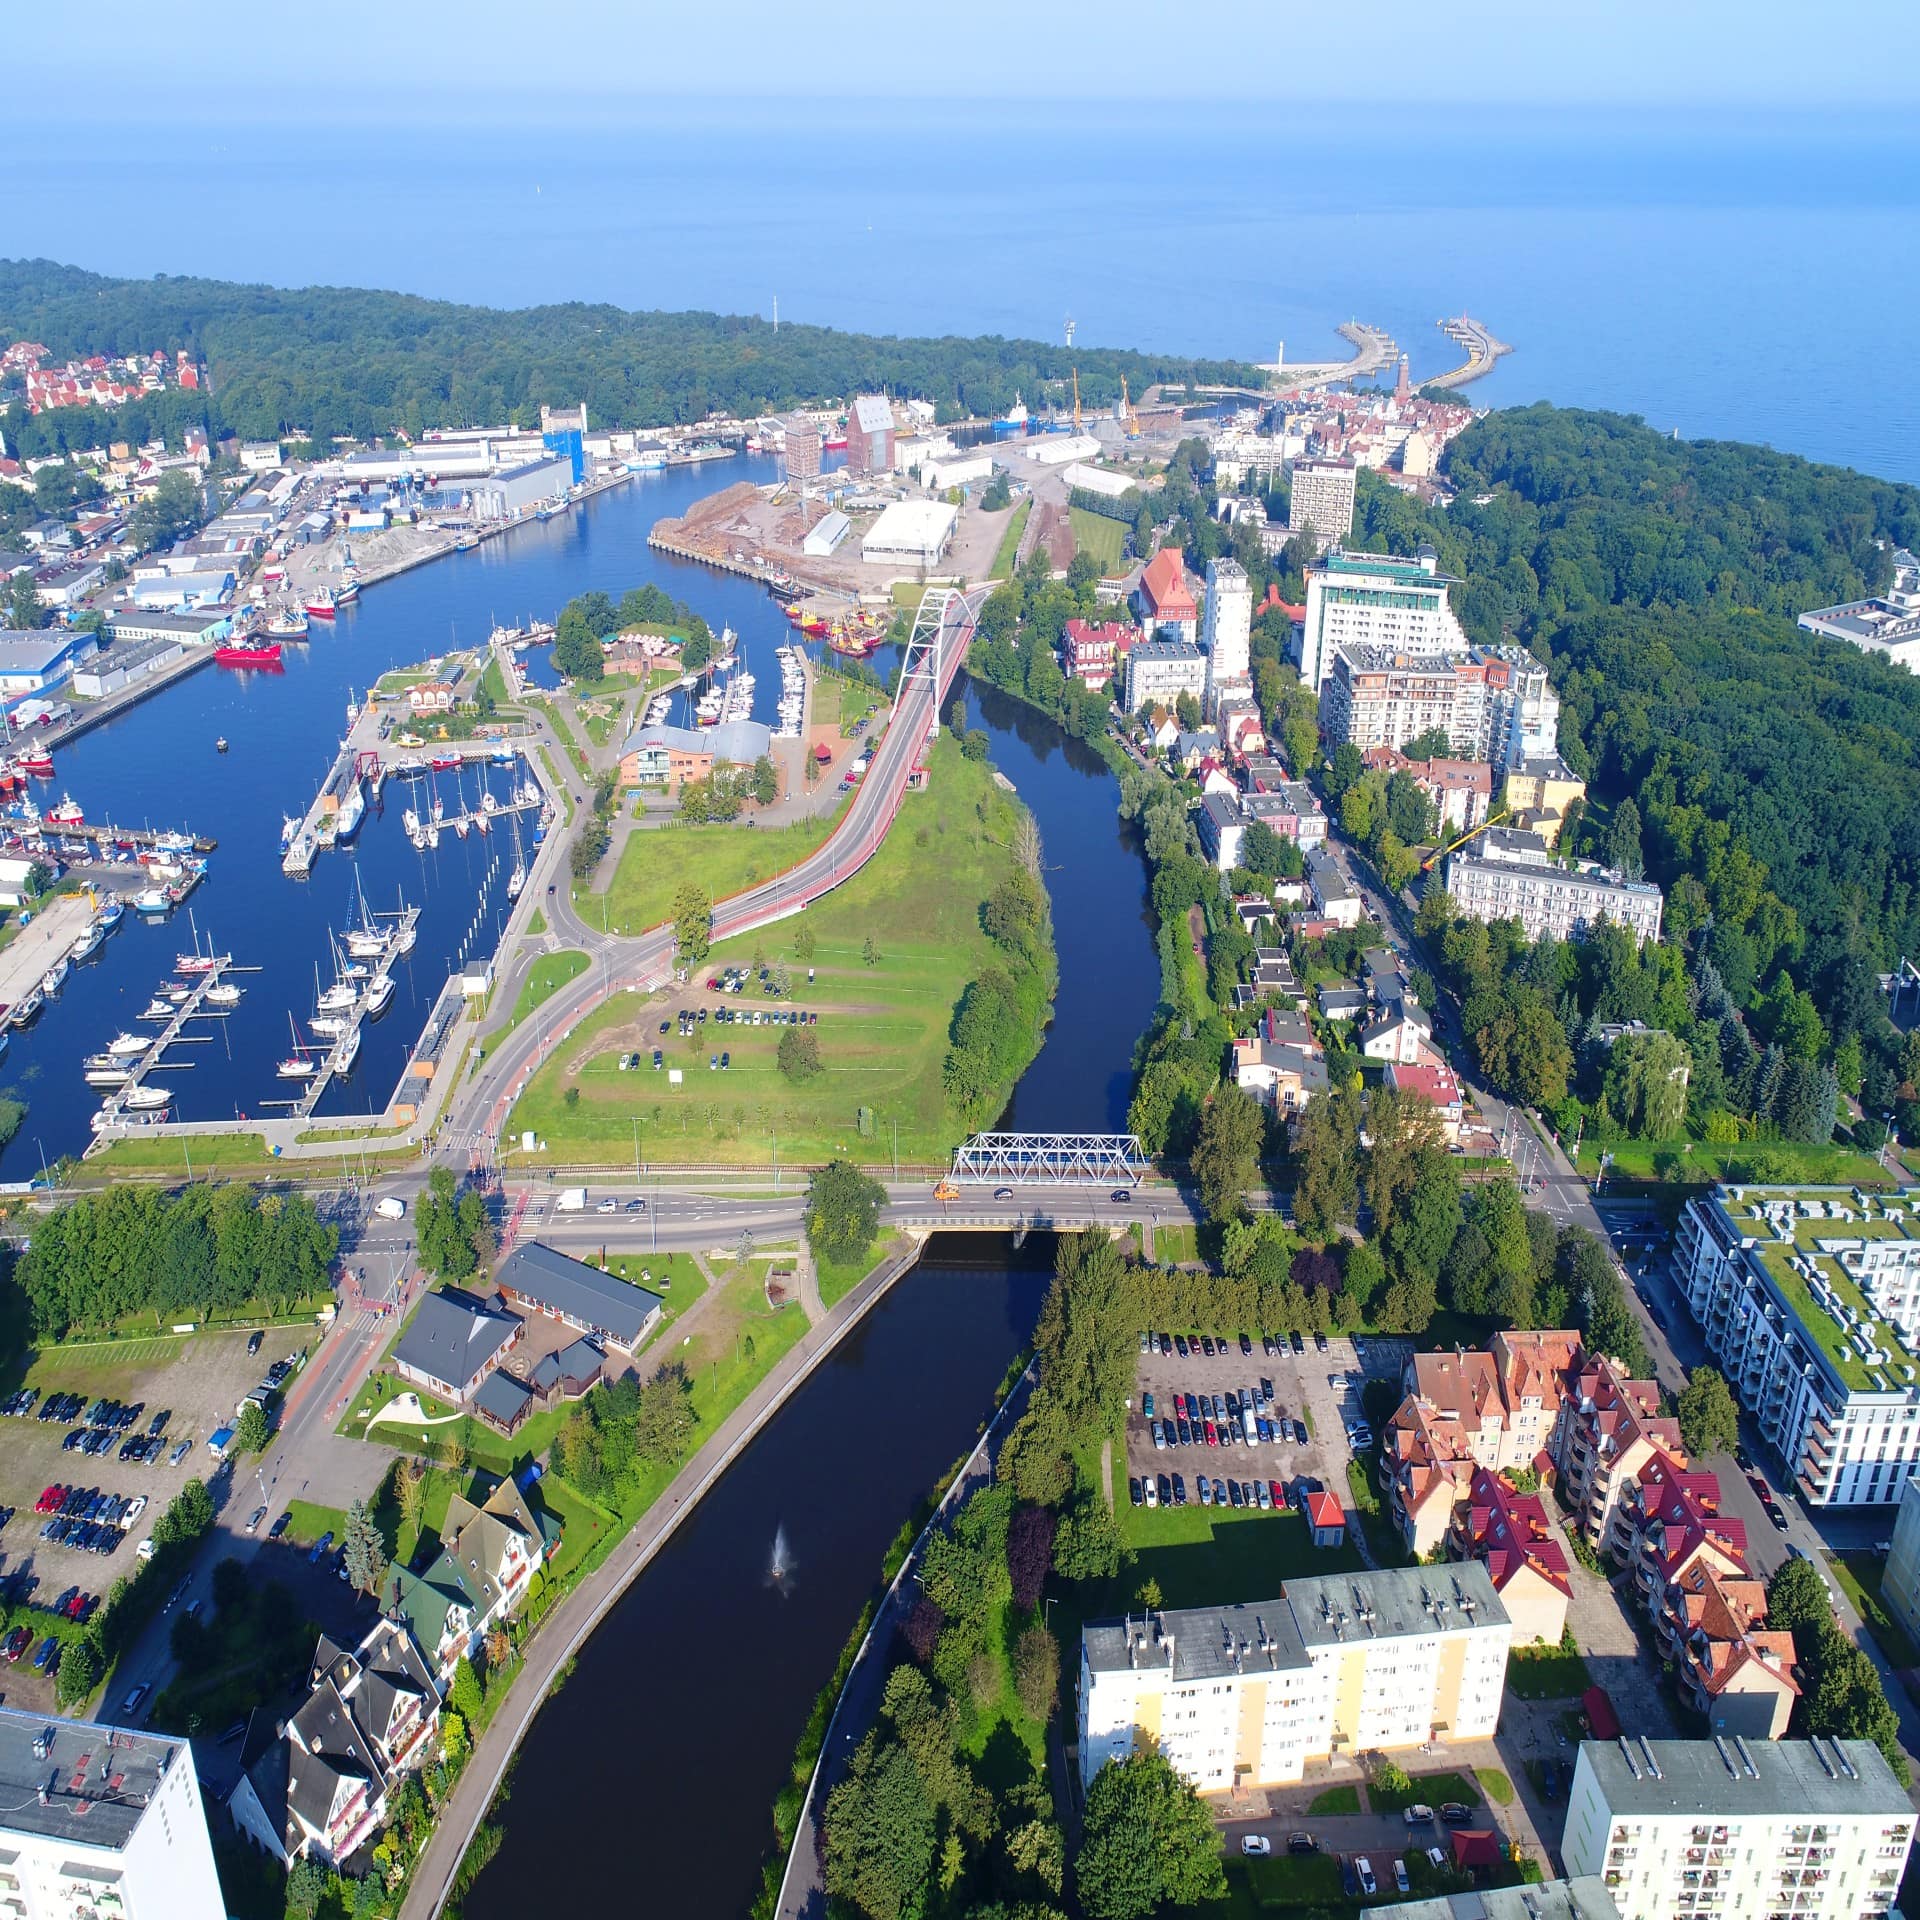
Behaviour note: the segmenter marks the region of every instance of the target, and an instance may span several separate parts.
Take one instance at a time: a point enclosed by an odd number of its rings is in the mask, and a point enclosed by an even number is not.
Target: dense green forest
[[[899,339],[707,313],[634,312],[580,302],[508,312],[361,288],[280,289],[190,278],[112,279],[45,261],[0,261],[0,338],[39,340],[57,356],[185,349],[208,366],[210,393],[166,393],[119,413],[77,407],[29,419],[17,404],[0,417],[11,450],[30,455],[101,443],[130,431],[177,433],[200,422],[254,439],[306,432],[320,439],[513,421],[537,426],[539,406],[586,402],[593,422],[627,428],[699,421],[718,408],[739,416],[881,390],[934,402],[944,419],[1001,412],[1021,393],[1031,404],[1061,397],[1076,365],[1083,402],[1097,406],[1117,397],[1123,374],[1136,394],[1156,380],[1249,381],[1257,376],[1241,365],[999,338]]]
[[[1455,598],[1473,637],[1523,643],[1549,662],[1563,702],[1561,749],[1592,785],[1582,849],[1622,856],[1668,890],[1667,942],[1688,950],[1683,969],[1697,1020],[1703,982],[1710,1020],[1720,1017],[1722,993],[1789,1056],[1839,1065],[1842,1087],[1878,1114],[1915,1091],[1885,1023],[1873,975],[1920,945],[1920,678],[1794,625],[1797,612],[1876,589],[1888,578],[1891,546],[1920,540],[1920,490],[1750,446],[1669,440],[1631,418],[1537,406],[1492,414],[1455,441],[1445,465],[1460,494],[1450,512],[1434,512],[1364,475],[1354,545],[1407,552],[1426,539],[1463,584]],[[1536,970],[1550,999],[1572,984],[1559,957]],[[1615,1017],[1612,994],[1584,995],[1576,1017]],[[1738,1088],[1745,1063],[1729,1058],[1728,1079]],[[1804,1029],[1801,1001],[1820,1029]]]

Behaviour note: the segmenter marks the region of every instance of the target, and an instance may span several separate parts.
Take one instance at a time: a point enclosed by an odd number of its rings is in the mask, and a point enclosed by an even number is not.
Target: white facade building
[[[1443,1569],[1399,1569],[1290,1581],[1273,1602],[1170,1611],[1087,1624],[1082,1635],[1079,1735],[1083,1780],[1147,1743],[1156,1743],[1182,1774],[1203,1793],[1299,1780],[1312,1760],[1491,1738],[1498,1722],[1512,1625],[1483,1565],[1471,1562]]]
[[[805,534],[802,541],[802,553],[809,557],[827,557],[833,554],[846,538],[851,529],[851,522],[845,513],[837,509],[829,509]]]
[[[1330,671],[1335,649],[1343,644],[1378,644],[1400,653],[1467,652],[1467,640],[1448,604],[1449,577],[1438,574],[1434,550],[1424,547],[1413,561],[1372,554],[1346,554],[1338,548],[1308,567],[1306,612],[1300,630],[1299,672],[1303,683],[1318,695]]]
[[[1728,1186],[1686,1204],[1676,1236],[1676,1267],[1691,1311],[1735,1394],[1794,1471],[1798,1488],[1810,1504],[1828,1506],[1891,1504],[1920,1465],[1920,1295],[1920,1188],[1876,1197],[1845,1188]]]
[[[1589,864],[1571,868],[1551,865],[1541,836],[1495,828],[1487,834],[1485,853],[1454,853],[1447,862],[1445,885],[1460,916],[1485,922],[1518,919],[1529,941],[1550,933],[1559,939],[1578,939],[1603,921],[1625,926],[1642,942],[1658,939],[1664,902],[1659,887]]]
[[[1920,669],[1920,559],[1904,548],[1895,550],[1893,580],[1884,595],[1802,613],[1797,623],[1803,630],[1842,641],[1912,672]]]
[[[942,500],[898,501],[885,508],[862,538],[862,559],[871,564],[903,563],[929,567],[943,559],[953,538],[957,522],[957,510]]]
[[[1149,701],[1171,705],[1182,691],[1200,700],[1206,689],[1207,660],[1197,647],[1183,642],[1157,640],[1137,643],[1127,655],[1125,690],[1126,710],[1135,714]]]
[[[1891,1908],[1911,1845],[1915,1813],[1876,1745],[1866,1741],[1622,1740],[1580,1744],[1561,1845],[1568,1876],[1600,1875],[1622,1920],[1673,1920],[1687,1916],[1793,1916],[1793,1920],[1856,1920]]]
[[[204,1805],[188,1740],[34,1714],[3,1711],[0,1725],[0,1912],[26,1920],[78,1920],[78,1915],[110,1915],[116,1920],[202,1920],[227,1912],[214,1864]]]
[[[1356,492],[1356,466],[1351,459],[1301,459],[1295,460],[1291,469],[1288,530],[1290,536],[1311,530],[1321,550],[1344,543],[1351,535]]]
[[[1206,711],[1217,716],[1223,695],[1250,687],[1250,656],[1251,588],[1245,569],[1235,560],[1214,558],[1207,563],[1205,603],[1200,640],[1207,657]]]

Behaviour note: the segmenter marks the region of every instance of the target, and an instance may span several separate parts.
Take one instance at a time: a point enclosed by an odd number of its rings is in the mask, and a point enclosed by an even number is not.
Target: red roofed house
[[[1457,1143],[1464,1123],[1464,1099],[1458,1080],[1449,1067],[1434,1055],[1408,1065],[1392,1060],[1386,1064],[1384,1076],[1387,1087],[1418,1094],[1435,1108],[1440,1120],[1442,1136],[1450,1144]]]
[[[1722,1513],[1718,1477],[1709,1470],[1690,1470],[1663,1451],[1657,1449],[1622,1489],[1604,1545],[1632,1572],[1635,1589],[1652,1617],[1658,1618],[1669,1586],[1680,1583],[1691,1570],[1702,1565],[1728,1576],[1746,1575],[1746,1522]]]
[[[1603,1687],[1595,1685],[1588,1688],[1581,1697],[1581,1705],[1587,1719],[1589,1731],[1594,1739],[1605,1741],[1620,1738],[1622,1727],[1609,1696]]]
[[[1723,1574],[1699,1560],[1666,1590],[1665,1604],[1655,1619],[1661,1653],[1676,1663],[1684,1698],[1707,1719],[1714,1734],[1771,1740],[1783,1738],[1800,1688],[1794,1677],[1795,1647],[1791,1633],[1764,1630],[1767,1597],[1761,1581]]]
[[[1472,1449],[1458,1419],[1416,1395],[1409,1395],[1383,1432],[1379,1471],[1389,1511],[1410,1551],[1423,1561],[1437,1551],[1447,1538],[1456,1505],[1467,1495],[1477,1468]]]
[[[1582,1354],[1577,1366],[1569,1370],[1551,1450],[1560,1486],[1581,1530],[1596,1547],[1607,1540],[1622,1488],[1660,1451],[1679,1461],[1686,1458],[1676,1419],[1659,1416],[1659,1387],[1652,1381],[1631,1381],[1613,1360]]]
[[[1495,1872],[1507,1863],[1499,1835],[1492,1829],[1474,1830],[1454,1830],[1450,1836],[1455,1869],[1470,1872]]]
[[[1077,618],[1067,621],[1064,632],[1064,668],[1069,677],[1077,676],[1095,690],[1105,687],[1119,670],[1136,637],[1136,630],[1123,622],[1090,622]]]
[[[1152,638],[1193,644],[1197,635],[1198,607],[1187,583],[1181,551],[1177,548],[1164,548],[1156,554],[1143,571],[1134,596],[1135,609],[1145,633]]]
[[[1505,1477],[1482,1469],[1475,1472],[1467,1500],[1457,1509],[1447,1543],[1450,1558],[1481,1560],[1512,1621],[1515,1646],[1535,1640],[1557,1646],[1563,1634],[1572,1587],[1566,1552],[1538,1494],[1518,1494]]]
[[[1337,1496],[1324,1489],[1307,1495],[1307,1515],[1314,1547],[1339,1548],[1344,1544],[1346,1527],[1344,1511]]]

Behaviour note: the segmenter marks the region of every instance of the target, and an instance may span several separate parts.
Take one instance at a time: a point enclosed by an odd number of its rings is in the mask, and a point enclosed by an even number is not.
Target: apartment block
[[[1566,1554],[1539,1494],[1520,1494],[1504,1476],[1476,1468],[1466,1500],[1456,1507],[1446,1543],[1450,1559],[1482,1563],[1509,1616],[1515,1643],[1560,1644],[1571,1594],[1571,1573]]]
[[[1677,1420],[1660,1416],[1658,1382],[1633,1380],[1610,1358],[1585,1356],[1569,1376],[1549,1449],[1564,1495],[1582,1533],[1597,1547],[1610,1539],[1615,1511],[1626,1486],[1659,1454],[1682,1464],[1687,1459]]]
[[[1673,1662],[1684,1700],[1719,1734],[1774,1741],[1784,1738],[1801,1688],[1794,1676],[1796,1649],[1791,1633],[1768,1631],[1765,1587],[1758,1579],[1721,1572],[1701,1560],[1670,1585],[1654,1622],[1661,1658]]]
[[[1215,558],[1207,563],[1205,608],[1201,628],[1201,645],[1207,657],[1206,711],[1217,716],[1223,699],[1250,687],[1250,656],[1251,588],[1245,569],[1235,560]]]
[[[1180,640],[1156,640],[1137,643],[1126,656],[1125,703],[1128,712],[1137,713],[1149,702],[1171,705],[1182,691],[1200,700],[1206,689],[1207,659],[1194,645]]]
[[[1299,631],[1299,667],[1302,683],[1318,696],[1330,672],[1336,650],[1344,645],[1378,645],[1409,654],[1468,650],[1465,635],[1447,604],[1451,577],[1439,574],[1434,550],[1424,546],[1412,561],[1383,555],[1345,553],[1337,547],[1307,569],[1307,603]]]
[[[109,1915],[118,1920],[200,1920],[227,1912],[216,1872],[202,1795],[189,1741],[99,1723],[50,1719],[45,1715],[0,1710],[0,1912],[30,1920],[66,1920]]]
[[[1869,1742],[1829,1740],[1760,1742],[1720,1737],[1697,1741],[1584,1741],[1579,1751],[1561,1844],[1568,1876],[1600,1875],[1622,1920],[1673,1920],[1682,1916],[1755,1916],[1757,1920],[1855,1920],[1890,1909],[1911,1847],[1915,1812],[1878,1749]]]
[[[1920,1463],[1920,1376],[1915,1343],[1920,1337],[1920,1188],[1882,1195],[1838,1187],[1768,1187],[1727,1185],[1687,1204],[1677,1232],[1675,1266],[1690,1309],[1735,1393],[1795,1472],[1797,1487],[1811,1504],[1838,1506],[1893,1504]]]
[[[1459,758],[1504,768],[1517,759],[1555,751],[1559,705],[1542,665],[1520,649],[1472,649],[1447,645],[1408,648],[1375,640],[1345,640],[1336,644],[1320,686],[1320,726],[1330,746],[1351,743],[1366,754],[1395,753],[1414,738],[1437,728],[1445,733]]]
[[[1356,496],[1356,463],[1351,459],[1298,459],[1293,462],[1290,480],[1288,534],[1292,536],[1311,532],[1320,548],[1342,544],[1350,537]]]
[[[1291,1581],[1273,1602],[1161,1612],[1089,1623],[1082,1630],[1078,1729],[1083,1779],[1151,1742],[1203,1793],[1298,1781],[1310,1760],[1489,1738],[1497,1726],[1512,1626],[1484,1568],[1471,1562],[1454,1568],[1396,1569]]]
[[[1537,835],[1495,828],[1484,852],[1456,852],[1447,861],[1445,885],[1460,916],[1483,921],[1518,920],[1530,941],[1548,934],[1562,940],[1581,938],[1605,921],[1625,927],[1641,942],[1659,939],[1664,902],[1659,888],[1589,863],[1565,868],[1549,863],[1544,839]]]
[[[1882,1597],[1910,1638],[1920,1636],[1920,1477],[1910,1476],[1903,1481],[1899,1506],[1882,1577]]]

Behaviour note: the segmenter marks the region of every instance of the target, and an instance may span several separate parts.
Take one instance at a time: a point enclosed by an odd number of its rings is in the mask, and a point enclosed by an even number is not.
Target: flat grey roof
[[[1472,1560],[1438,1567],[1395,1568],[1344,1575],[1317,1576],[1289,1581],[1285,1590],[1306,1645],[1312,1647],[1404,1635],[1428,1634],[1510,1623],[1508,1615],[1482,1562]],[[1371,1623],[1361,1617],[1363,1609],[1372,1613]]]
[[[499,1268],[496,1280],[501,1289],[602,1331],[623,1347],[631,1347],[664,1303],[659,1295],[610,1275],[535,1241],[518,1247]]]
[[[95,1723],[54,1720],[42,1715],[0,1710],[0,1793],[5,1805],[0,1828],[110,1850],[124,1847],[171,1768],[191,1762],[187,1741]],[[34,1750],[44,1740],[44,1754]]]
[[[1404,1920],[1617,1920],[1618,1911],[1599,1874],[1504,1888],[1483,1888],[1392,1904],[1391,1912]]]
[[[1758,1778],[1748,1777],[1739,1749],[1729,1740],[1645,1741],[1583,1741],[1579,1750],[1614,1814],[1672,1815],[1726,1818],[1749,1814],[1785,1814],[1914,1817],[1914,1809],[1876,1745],[1863,1741],[1747,1741],[1744,1747]],[[1835,1760],[1835,1747],[1858,1777],[1850,1779]],[[1647,1763],[1648,1746],[1659,1774]]]

